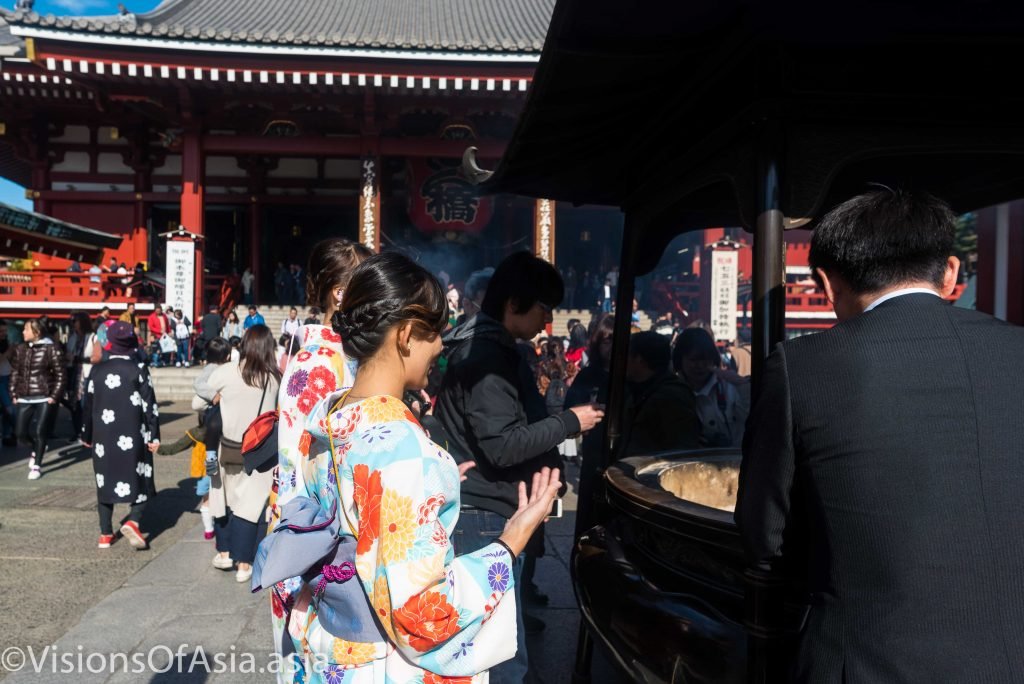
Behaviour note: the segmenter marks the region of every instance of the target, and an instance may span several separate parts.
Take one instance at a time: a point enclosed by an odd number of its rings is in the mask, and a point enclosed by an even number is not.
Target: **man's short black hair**
[[[564,295],[564,286],[561,276],[553,265],[526,251],[515,253],[505,258],[499,265],[490,280],[480,309],[488,316],[499,321],[503,319],[506,302],[512,301],[514,313],[525,313],[538,301],[552,308],[557,307],[561,302]]]
[[[837,274],[857,293],[873,293],[905,283],[924,281],[941,288],[948,257],[953,254],[956,218],[949,206],[942,201],[926,193],[900,190],[878,189],[852,198],[837,206],[824,216],[814,229],[809,254],[809,266]]]
[[[638,357],[644,360],[650,370],[657,374],[669,371],[671,356],[670,342],[669,337],[653,331],[645,331],[631,335],[628,355]]]

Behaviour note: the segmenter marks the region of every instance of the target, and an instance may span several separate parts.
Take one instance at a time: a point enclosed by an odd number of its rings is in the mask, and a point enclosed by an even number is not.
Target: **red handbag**
[[[278,455],[278,423],[279,413],[278,408],[270,411],[259,414],[248,427],[243,434],[241,451],[243,458],[243,466],[247,475],[256,472],[264,473],[277,465]],[[265,384],[259,410],[262,410],[263,403],[268,385]]]

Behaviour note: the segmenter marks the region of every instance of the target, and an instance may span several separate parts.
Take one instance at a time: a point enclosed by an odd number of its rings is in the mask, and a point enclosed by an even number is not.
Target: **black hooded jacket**
[[[469,470],[462,486],[462,503],[510,517],[518,507],[518,481],[530,482],[532,475],[544,466],[560,467],[561,461],[556,447],[569,436],[580,431],[580,425],[575,413],[567,411],[548,417],[541,397],[514,340],[501,323],[482,313],[447,334],[444,341],[448,366],[436,403],[435,416],[442,430],[440,440],[457,462],[476,461],[476,467]]]

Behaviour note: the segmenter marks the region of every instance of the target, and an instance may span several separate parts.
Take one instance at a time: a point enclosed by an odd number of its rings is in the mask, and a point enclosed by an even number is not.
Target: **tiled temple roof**
[[[4,15],[0,13],[0,57],[5,57],[22,56],[24,52],[24,41],[19,38],[11,34],[10,27],[6,21]]]
[[[248,45],[317,47],[529,55],[540,55],[555,0],[167,0],[148,13],[109,17],[58,17],[21,11],[5,15],[12,25],[78,33],[102,34],[155,39]]]

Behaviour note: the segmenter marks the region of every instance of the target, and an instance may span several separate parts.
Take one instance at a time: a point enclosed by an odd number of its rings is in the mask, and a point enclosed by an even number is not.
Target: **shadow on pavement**
[[[176,486],[162,489],[158,489],[158,494],[150,502],[157,501],[157,504],[150,503],[145,510],[140,525],[141,529],[147,534],[150,543],[165,531],[174,527],[182,516],[189,514],[195,510],[198,498],[195,494],[195,479],[187,478],[179,480]],[[161,475],[158,462],[158,468],[154,477],[159,480]],[[121,523],[128,519],[126,510]]]
[[[47,457],[42,466],[42,471],[44,476],[73,466],[83,461],[91,459],[91,450],[79,444],[74,444],[58,451],[55,455],[52,452],[47,454]]]

